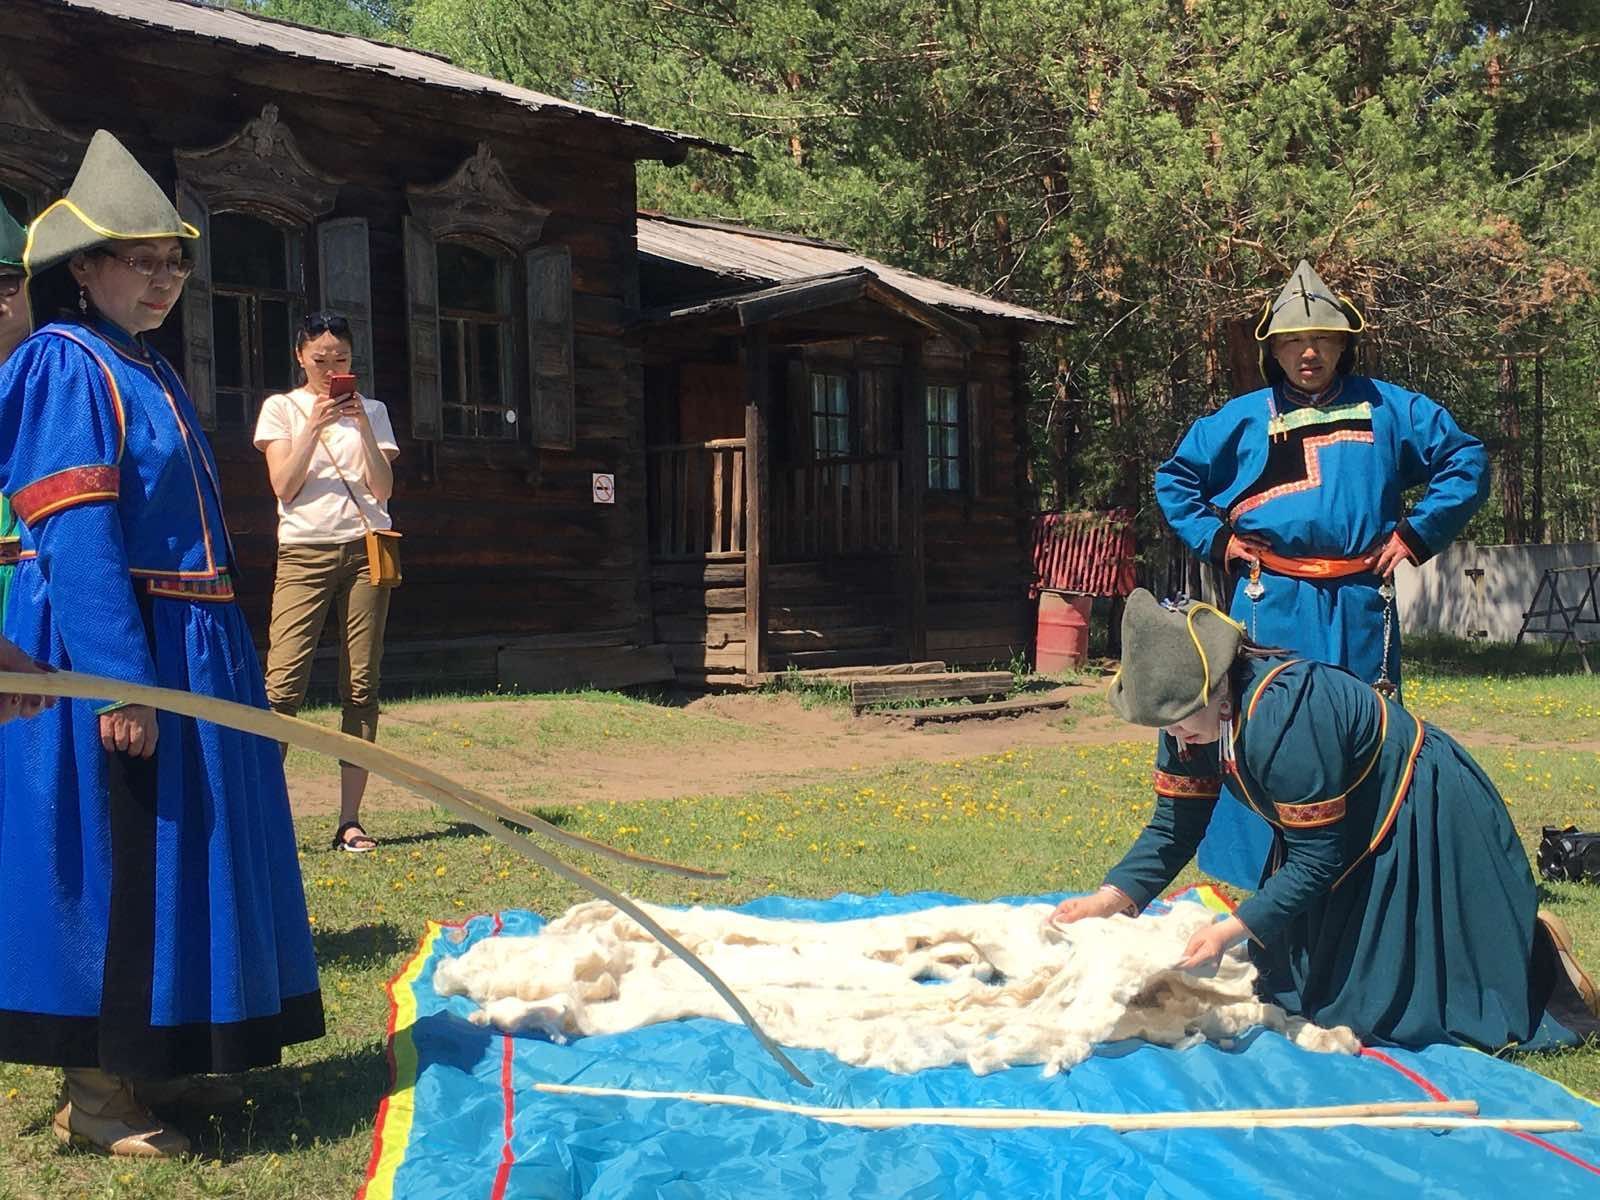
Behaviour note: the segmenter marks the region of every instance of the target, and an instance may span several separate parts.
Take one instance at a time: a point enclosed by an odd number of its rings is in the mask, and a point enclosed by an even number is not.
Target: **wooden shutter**
[[[986,384],[969,381],[964,388],[965,411],[964,416],[966,440],[965,469],[966,473],[965,490],[970,497],[978,498],[984,494],[990,447],[987,407],[984,403]]]
[[[209,207],[202,195],[181,181],[177,189],[177,207],[181,218],[198,229],[201,234],[189,248],[195,264],[182,295],[184,382],[203,429],[213,430],[217,427],[215,385]]]
[[[373,376],[373,342],[368,225],[364,218],[352,217],[326,221],[317,227],[321,307],[344,314],[350,322],[353,350],[353,370],[363,393],[371,396],[375,388]]]
[[[817,457],[810,413],[810,378],[807,365],[798,352],[792,352],[786,364],[785,384],[787,403],[787,423],[788,445],[781,461],[791,464],[798,464],[813,460]]]
[[[572,282],[570,251],[562,245],[531,250],[525,255],[532,418],[534,443],[542,448],[570,450],[575,447],[575,408]]]
[[[442,404],[440,376],[439,314],[437,280],[437,260],[433,236],[422,223],[408,216],[403,219],[403,232],[406,281],[412,436],[419,440],[435,441],[441,438]]]

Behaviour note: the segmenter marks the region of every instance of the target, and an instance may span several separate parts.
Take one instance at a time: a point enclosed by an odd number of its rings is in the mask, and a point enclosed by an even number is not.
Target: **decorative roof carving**
[[[303,156],[289,127],[280,120],[278,106],[270,103],[235,136],[210,149],[174,151],[180,178],[199,191],[213,210],[238,209],[307,226],[332,209],[342,181],[317,170]]]
[[[550,209],[527,200],[513,186],[487,143],[479,143],[476,150],[449,179],[434,185],[409,185],[407,192],[413,216],[421,220],[435,238],[456,237],[488,243],[493,247],[515,253],[537,244]]]
[[[66,193],[89,140],[56,123],[39,108],[18,73],[8,66],[0,63],[0,170],[7,182],[35,194],[29,197],[43,205]]]

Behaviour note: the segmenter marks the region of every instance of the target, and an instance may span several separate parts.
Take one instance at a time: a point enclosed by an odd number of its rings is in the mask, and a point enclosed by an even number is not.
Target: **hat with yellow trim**
[[[31,225],[24,258],[25,267],[35,274],[80,252],[112,240],[143,240],[168,237],[199,238],[199,230],[182,220],[171,201],[120,142],[106,130],[96,130],[68,194],[47,207]]]
[[[11,215],[4,205],[0,202],[0,265],[22,267],[26,239],[26,230]]]
[[[1205,706],[1214,687],[1226,677],[1244,640],[1244,628],[1211,605],[1199,602],[1165,605],[1146,589],[1135,589],[1127,599],[1122,625],[1122,663],[1107,693],[1110,706],[1128,722],[1160,728],[1180,722]]]
[[[1317,274],[1308,261],[1301,259],[1287,282],[1276,298],[1265,305],[1256,326],[1254,336],[1258,342],[1264,342],[1275,334],[1306,332],[1341,332],[1356,334],[1364,331],[1365,321],[1361,314],[1347,298],[1334,292]]]

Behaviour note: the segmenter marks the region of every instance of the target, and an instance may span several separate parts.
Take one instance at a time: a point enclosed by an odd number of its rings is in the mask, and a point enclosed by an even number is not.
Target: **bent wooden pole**
[[[598,853],[623,863],[691,877],[720,878],[719,874],[629,853],[568,832],[544,820],[461,785],[411,759],[370,742],[295,718],[214,697],[63,671],[43,674],[0,672],[0,692],[144,705],[325,754],[380,775],[460,816],[511,849],[624,912],[695,971],[723,999],[764,1048],[794,1080],[808,1087],[812,1083],[765,1031],[727,984],[703,961],[626,896],[567,863],[501,823],[508,822],[526,827],[565,845]]]
[[[1034,1128],[1106,1128],[1120,1133],[1192,1128],[1329,1128],[1343,1126],[1398,1129],[1460,1130],[1486,1128],[1528,1132],[1577,1132],[1583,1127],[1571,1120],[1528,1118],[1478,1118],[1476,1100],[1384,1102],[1297,1108],[1117,1113],[1038,1109],[934,1108],[839,1108],[795,1104],[733,1094],[651,1091],[536,1082],[535,1090],[552,1094],[646,1100],[671,1100],[746,1108],[801,1116],[827,1123],[875,1129],[930,1125],[996,1130]]]

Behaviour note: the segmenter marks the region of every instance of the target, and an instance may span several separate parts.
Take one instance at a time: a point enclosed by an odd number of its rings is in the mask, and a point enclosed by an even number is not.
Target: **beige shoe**
[[[186,1106],[210,1112],[239,1106],[244,1100],[244,1090],[237,1084],[219,1077],[197,1076],[184,1076],[168,1080],[132,1082],[131,1086],[135,1099],[147,1108],[158,1109],[171,1106]]]
[[[67,1069],[63,1092],[64,1102],[53,1118],[52,1129],[59,1142],[118,1156],[169,1159],[183,1156],[191,1152],[191,1142],[181,1131],[169,1127],[136,1100],[126,1080],[95,1069]]]
[[[1593,1015],[1600,1019],[1600,988],[1577,961],[1574,950],[1574,941],[1569,928],[1562,918],[1545,910],[1539,910],[1535,919],[1546,928],[1561,965],[1585,1005]]]

